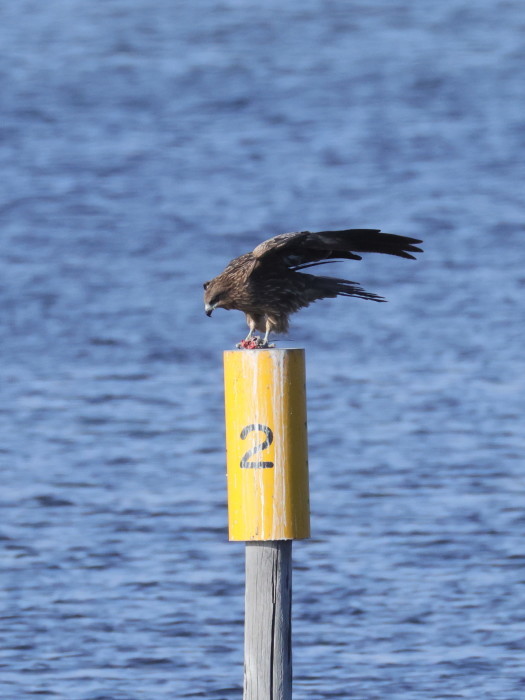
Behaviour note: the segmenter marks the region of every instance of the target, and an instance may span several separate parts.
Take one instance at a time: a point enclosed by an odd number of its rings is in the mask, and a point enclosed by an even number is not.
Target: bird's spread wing
[[[252,255],[260,262],[281,261],[288,267],[295,270],[327,262],[344,259],[362,259],[356,252],[374,252],[395,255],[400,257],[414,259],[411,253],[423,251],[414,244],[422,243],[420,240],[398,235],[385,233],[375,229],[351,229],[336,231],[326,231],[314,233],[307,231],[281,234],[265,241],[254,249]]]

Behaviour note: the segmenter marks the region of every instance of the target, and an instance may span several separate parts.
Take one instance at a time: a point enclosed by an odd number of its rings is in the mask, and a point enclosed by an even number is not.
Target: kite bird
[[[288,331],[289,315],[320,299],[339,296],[356,297],[381,302],[387,301],[382,297],[364,290],[358,283],[339,278],[302,273],[305,268],[348,259],[357,260],[363,259],[357,253],[382,253],[409,259],[415,259],[411,253],[423,252],[416,244],[423,242],[413,238],[381,232],[375,229],[350,229],[313,233],[308,231],[285,233],[264,241],[252,251],[232,260],[221,274],[204,284],[205,312],[209,317],[216,308],[235,309],[244,312],[249,330],[248,336],[238,346],[249,349],[267,347],[270,333],[284,333]],[[256,330],[264,333],[264,339],[254,335]]]

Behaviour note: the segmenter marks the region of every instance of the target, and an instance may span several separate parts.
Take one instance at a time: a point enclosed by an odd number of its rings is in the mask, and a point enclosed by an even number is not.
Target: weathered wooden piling
[[[300,349],[232,350],[224,353],[229,532],[230,541],[246,541],[245,651],[244,700],[290,700],[292,691],[291,626],[292,579],[292,540],[308,538],[310,534],[304,351]]]
[[[290,700],[292,696],[291,612],[292,592],[292,540],[252,542],[246,544],[245,634],[244,700],[259,700],[272,698]]]

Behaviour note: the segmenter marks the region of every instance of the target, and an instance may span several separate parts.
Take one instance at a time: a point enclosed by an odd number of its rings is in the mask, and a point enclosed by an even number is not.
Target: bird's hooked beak
[[[205,312],[208,317],[211,317],[212,313],[215,308],[215,306],[207,303],[205,305]]]

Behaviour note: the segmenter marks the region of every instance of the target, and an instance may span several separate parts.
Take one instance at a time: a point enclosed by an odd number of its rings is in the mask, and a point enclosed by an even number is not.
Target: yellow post
[[[229,539],[237,541],[253,541],[301,539],[310,537],[304,353],[303,349],[227,350],[224,357],[229,530]]]

